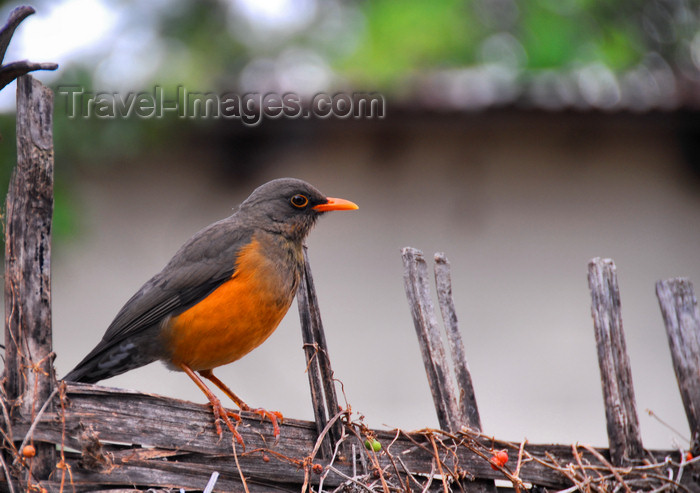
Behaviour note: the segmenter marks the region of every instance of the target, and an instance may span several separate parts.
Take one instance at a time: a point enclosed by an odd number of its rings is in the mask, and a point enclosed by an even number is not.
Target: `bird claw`
[[[223,421],[231,432],[238,443],[245,449],[245,444],[242,437],[228,417],[233,417],[239,424],[242,418],[237,414],[226,410],[217,399],[217,402],[211,402],[216,430],[216,431],[220,441],[223,436],[223,431],[220,422]]]
[[[233,411],[227,410],[225,410],[227,416],[233,418],[239,423],[242,421],[240,414]]]
[[[220,440],[222,436],[222,431],[219,420],[223,420],[238,442],[245,448],[243,440],[241,436],[231,422],[229,417],[234,418],[239,425],[241,421],[240,414],[224,409],[220,401],[206,386],[192,369],[182,363],[181,367],[195,382],[207,396],[213,408],[216,427]],[[280,412],[270,411],[260,408],[253,409],[244,402],[231,391],[226,385],[213,375],[212,370],[200,370],[199,374],[213,382],[218,387],[240,408],[240,411],[251,412],[260,415],[263,420],[267,418],[271,421],[276,444],[278,443],[280,432],[278,421],[283,422],[283,416]]]
[[[262,408],[257,408],[253,409],[249,408],[244,410],[260,415],[262,421],[266,418],[272,423],[273,427],[274,442],[276,445],[279,441],[280,433],[279,423],[283,423],[284,418],[281,412],[275,411],[269,411]]]

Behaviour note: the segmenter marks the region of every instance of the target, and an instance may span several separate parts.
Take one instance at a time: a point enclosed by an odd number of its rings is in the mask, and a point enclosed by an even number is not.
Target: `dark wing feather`
[[[181,247],[165,268],[142,286],[139,290],[123,307],[108,328],[99,344],[63,379],[75,381],[97,381],[152,362],[162,356],[153,348],[148,346],[148,342],[156,340],[158,326],[165,318],[181,313],[204,298],[234,274],[236,260],[240,249],[251,241],[252,233],[251,228],[240,228],[233,216],[203,229]],[[121,363],[117,365],[100,365],[100,361],[116,358]],[[96,369],[101,366],[109,366],[109,371],[101,372]],[[138,341],[134,344],[123,344],[126,339]],[[113,351],[122,351],[116,357]],[[122,354],[128,350],[131,354]]]

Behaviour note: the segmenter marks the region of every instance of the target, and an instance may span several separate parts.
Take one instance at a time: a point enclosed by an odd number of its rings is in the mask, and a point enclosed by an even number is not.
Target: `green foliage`
[[[641,40],[637,30],[639,26],[632,24],[628,18],[599,15],[599,1],[572,1],[557,3],[545,0],[534,0],[521,3],[521,16],[518,25],[517,34],[528,57],[528,69],[565,69],[579,63],[601,63],[616,71],[627,69],[641,59]]]
[[[338,64],[338,69],[355,81],[382,87],[391,86],[407,75],[420,71],[441,67],[457,67],[473,62],[476,43],[483,31],[468,4],[460,0],[436,0],[429,2],[418,0],[406,0],[399,2],[391,0],[379,0],[363,3],[362,7],[366,22],[362,39],[356,51],[347,59]]]
[[[359,45],[350,57],[336,62],[336,67],[342,74],[359,83],[387,89],[394,88],[410,74],[448,67],[472,66],[477,63],[479,51],[486,37],[499,32],[509,32],[521,45],[527,60],[525,70],[565,70],[579,63],[601,63],[616,71],[628,69],[641,60],[645,51],[643,27],[639,21],[640,2],[622,2],[623,9],[627,14],[615,11],[606,0],[522,0],[514,3],[514,21],[499,19],[485,19],[477,2],[443,0],[428,2],[413,0],[398,2],[390,0],[365,1],[360,5],[366,21]]]
[[[640,61],[643,55],[643,51],[641,48],[641,41],[632,27],[623,25],[616,29],[606,29],[602,32],[600,37],[594,41],[594,49],[592,58],[601,62],[615,71],[620,71],[628,69]]]
[[[7,191],[11,174],[17,160],[16,155],[15,115],[0,115],[0,196],[4,202],[4,197]]]
[[[535,0],[521,3],[521,17],[519,38],[528,56],[528,69],[556,69],[580,58],[580,53],[587,37],[588,26],[582,20],[580,15],[560,13],[550,8],[542,1]]]
[[[230,76],[239,72],[251,54],[237,39],[227,21],[229,17],[222,2],[208,0],[183,2],[178,7],[171,9],[164,9],[162,17],[158,19],[156,28],[160,39],[165,42],[166,56],[158,82],[170,89],[178,84],[198,88],[213,88],[223,79],[230,79]]]

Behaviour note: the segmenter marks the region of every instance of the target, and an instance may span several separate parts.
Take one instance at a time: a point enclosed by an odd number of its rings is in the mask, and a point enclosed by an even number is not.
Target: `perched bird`
[[[160,360],[170,369],[185,372],[205,394],[212,405],[217,433],[223,435],[219,421],[223,420],[239,442],[244,443],[228,416],[240,421],[240,415],[227,412],[200,376],[214,383],[244,411],[251,410],[272,421],[276,438],[279,434],[278,420],[281,414],[260,409],[252,409],[213,374],[212,369],[239,359],[264,342],[277,327],[288,310],[300,283],[304,261],[302,247],[305,239],[318,217],[326,211],[358,209],[357,205],[347,200],[327,197],[309,184],[297,179],[285,178],[271,181],[257,188],[229,217],[212,224],[197,233],[182,246],[162,270],[143,285],[118,313],[99,343],[63,380],[93,383]]]

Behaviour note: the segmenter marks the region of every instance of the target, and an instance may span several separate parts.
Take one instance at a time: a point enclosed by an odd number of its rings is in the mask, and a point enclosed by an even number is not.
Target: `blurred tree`
[[[406,0],[399,2],[388,0],[377,0],[359,4],[365,19],[363,33],[356,49],[350,56],[336,62],[337,69],[356,84],[389,90],[408,76],[444,67],[461,67],[477,62],[476,50],[479,40],[483,38],[486,30],[468,3],[461,0],[437,0],[430,2],[419,0]]]
[[[181,0],[143,4],[125,0],[99,0],[120,17],[118,39],[99,48],[104,52],[76,56],[62,67],[62,76],[56,85],[76,82],[78,72],[87,89],[94,87],[85,77],[102,86],[114,85],[123,90],[147,88],[157,84],[172,93],[179,86],[209,91],[294,90],[305,87],[319,91],[359,88],[384,91],[389,97],[412,81],[444,70],[487,70],[501,66],[513,71],[517,93],[527,97],[528,87],[544,71],[570,79],[584,66],[598,67],[590,73],[602,74],[624,90],[625,74],[633,71],[634,78],[665,65],[674,76],[700,81],[700,0],[471,0],[397,1],[387,0],[282,0],[272,3],[249,0]],[[37,8],[49,10],[49,0],[37,0]],[[141,39],[149,48],[133,48]]]
[[[63,61],[54,86],[77,85],[87,90],[152,91],[156,84],[173,96],[179,87],[219,93],[230,91],[294,91],[304,95],[341,90],[382,91],[386,97],[435,94],[428,104],[439,102],[461,108],[480,108],[523,101],[546,108],[585,107],[647,109],[697,103],[697,85],[700,80],[700,0],[436,0],[429,2],[418,0],[280,0],[268,3],[256,0],[179,0],[142,3],[128,0],[91,0],[105,6],[116,19],[114,39],[75,53],[68,61]],[[183,119],[170,112],[161,118],[67,118],[65,97],[57,97],[56,133],[57,171],[81,165],[107,165],[173,144],[195,127],[211,129],[215,122]],[[37,12],[51,12],[56,2],[35,0]],[[3,128],[5,141],[0,152],[6,153],[13,131]],[[14,4],[4,4],[5,14]],[[79,0],[62,0],[61,5]]]

